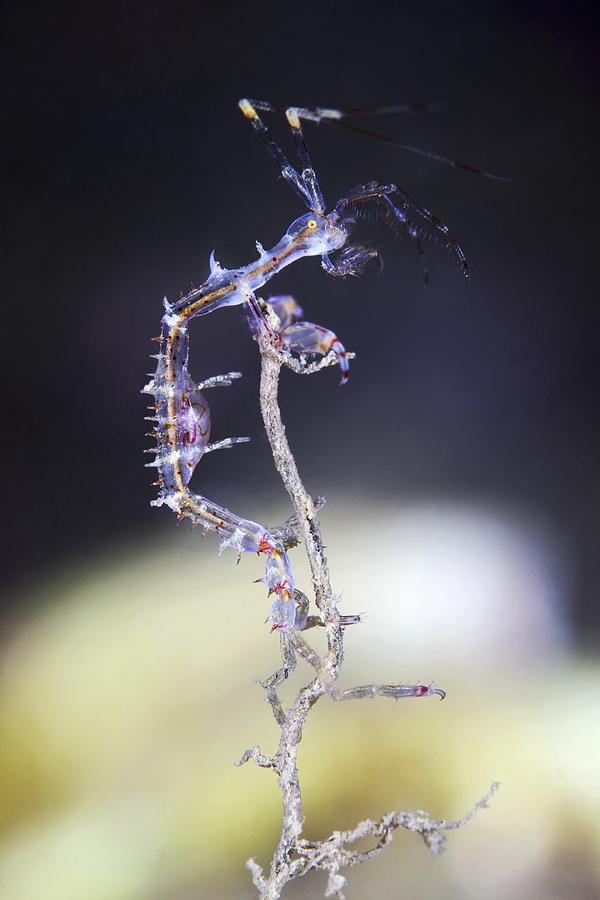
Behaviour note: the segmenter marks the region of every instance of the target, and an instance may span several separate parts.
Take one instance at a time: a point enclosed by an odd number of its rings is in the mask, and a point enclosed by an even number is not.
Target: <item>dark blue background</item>
[[[310,489],[345,498],[425,491],[495,499],[532,508],[559,536],[575,567],[573,616],[583,638],[592,636],[598,620],[599,533],[598,300],[598,14],[585,4],[544,2],[414,3],[245,4],[23,3],[2,5],[4,227],[2,242],[5,377],[3,583],[8,586],[110,542],[175,527],[170,518],[147,508],[153,493],[141,450],[145,446],[142,387],[166,293],[171,298],[206,277],[211,248],[226,267],[244,264],[255,258],[254,241],[273,244],[301,209],[235,106],[240,95],[309,104],[358,106],[421,99],[448,102],[446,112],[383,120],[376,125],[408,142],[513,177],[511,186],[470,176],[359,137],[323,127],[306,129],[322,186],[331,203],[357,183],[373,178],[396,181],[449,224],[468,254],[473,279],[467,284],[441,247],[428,247],[432,282],[425,288],[411,247],[376,228],[362,232],[383,247],[384,273],[340,282],[327,277],[315,260],[296,264],[271,285],[273,293],[295,292],[310,319],[332,327],[357,355],[348,387],[340,389],[333,371],[309,381],[285,374],[282,392],[285,419]],[[255,519],[280,489],[257,414],[257,355],[239,310],[229,308],[196,323],[192,333],[191,369],[196,379],[237,367],[245,372],[244,382],[212,396],[214,435],[250,434],[253,444],[207,458],[197,475],[204,493]],[[272,123],[282,140],[289,139],[283,123]]]

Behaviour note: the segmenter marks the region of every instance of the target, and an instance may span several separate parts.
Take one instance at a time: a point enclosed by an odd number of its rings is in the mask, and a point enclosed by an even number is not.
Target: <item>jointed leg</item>
[[[410,220],[405,211],[401,210],[392,203],[386,195],[385,199],[387,203],[392,221],[397,222],[403,229],[408,236],[414,243],[418,254],[424,281],[427,284],[429,280],[429,276],[424,249],[420,238],[418,234],[418,230],[414,223]]]
[[[456,239],[454,238],[449,229],[441,220],[424,207],[412,200],[401,188],[394,186],[394,192],[400,196],[405,206],[411,208],[420,215],[435,228],[442,233],[450,251],[456,256],[461,266],[464,275],[468,278],[469,274],[468,265],[465,255]]]
[[[329,696],[336,702],[358,699],[373,699],[378,696],[397,700],[404,698],[416,698],[436,695],[443,699],[446,695],[443,689],[424,684],[368,684],[345,689],[339,689],[324,667],[322,659],[300,632],[316,625],[324,625],[323,621],[317,616],[307,616],[308,606],[308,598],[300,591],[296,590],[294,596],[296,603],[296,620],[297,628],[289,630],[280,630],[280,644],[283,666],[262,683],[266,691],[275,716],[278,721],[285,716],[276,689],[296,668],[298,654],[315,670]],[[346,626],[360,621],[360,616],[342,616],[339,623]]]
[[[234,380],[242,377],[241,372],[229,372],[224,374],[211,377],[196,385],[191,393],[192,408],[196,416],[196,423],[200,434],[207,442],[210,431],[210,413],[206,399],[202,395],[201,391],[219,386],[230,386]],[[222,449],[227,449],[237,444],[249,442],[250,437],[232,437],[206,444],[203,448],[203,454]]]
[[[242,377],[242,372],[229,372],[224,374],[211,377],[196,385],[197,390],[201,391],[206,389],[210,389],[219,386],[230,386],[233,382],[233,381]]]
[[[432,696],[437,695],[443,700],[447,694],[442,689],[423,684],[375,684],[361,685],[353,688],[339,689],[325,669],[319,656],[297,631],[289,635],[295,649],[316,671],[328,695],[335,701],[341,701],[357,699],[372,699],[378,696],[395,699]]]
[[[297,663],[296,654],[287,632],[282,630],[279,634],[280,640],[280,647],[283,664],[279,669],[265,680],[262,685],[268,692],[273,691],[295,670]]]
[[[219,441],[210,443],[205,447],[204,452],[206,454],[215,451],[215,450],[228,449],[237,444],[245,443],[250,441],[250,437],[230,437]]]
[[[394,699],[423,697],[437,695],[443,700],[447,693],[442,689],[423,684],[410,685],[402,684],[393,685],[379,684],[368,684],[349,689],[340,690],[334,685],[326,686],[326,690],[333,700],[338,701],[357,699],[373,699],[378,696]]]
[[[416,228],[407,215],[410,208],[442,234],[447,246],[457,259],[465,276],[468,277],[468,264],[464,253],[458,242],[444,223],[427,209],[414,201],[407,195],[405,191],[394,184],[379,184],[375,182],[370,182],[355,189],[337,203],[334,212],[341,216],[347,216],[348,213],[363,216],[369,207],[384,205],[388,215],[387,221],[402,222],[411,238],[417,239]],[[391,198],[396,196],[400,197],[400,206],[396,205]],[[418,251],[422,256],[422,247],[417,246]]]
[[[292,352],[326,356],[333,350],[342,373],[342,384],[347,381],[349,373],[349,354],[335,333],[317,324],[296,320],[304,312],[292,296],[283,295],[270,298],[268,302],[257,298],[251,306],[256,327],[264,329],[269,336],[274,347]]]
[[[349,245],[339,253],[333,262],[326,252],[322,258],[322,266],[328,274],[337,277],[360,276],[370,264],[375,262],[381,271],[383,267],[383,261],[380,252],[376,248],[358,245]]]
[[[286,327],[280,334],[283,347],[288,350],[300,353],[308,353],[326,356],[331,350],[335,353],[340,367],[342,384],[348,380],[349,372],[348,354],[344,346],[334,332],[319,325],[308,322],[296,322]]]
[[[295,625],[293,630],[279,629],[280,647],[283,665],[261,684],[271,694],[295,670],[297,663],[296,650],[315,668],[321,671],[321,661],[318,655],[298,633],[319,625],[323,627],[325,623],[320,616],[308,616],[309,602],[308,598],[301,590],[295,589],[294,598],[296,610],[295,619]],[[349,615],[340,617],[340,625],[345,626],[360,622],[360,615]]]

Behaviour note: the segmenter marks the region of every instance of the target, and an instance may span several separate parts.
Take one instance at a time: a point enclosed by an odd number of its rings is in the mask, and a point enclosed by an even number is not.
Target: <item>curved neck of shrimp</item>
[[[257,244],[260,254],[257,260],[237,269],[224,269],[217,265],[206,282],[201,286],[180,299],[173,308],[173,313],[169,318],[169,325],[176,324],[177,319],[186,321],[198,315],[206,314],[222,306],[242,304],[247,301],[251,293],[258,290],[282,269],[304,256],[324,255],[328,250],[322,238],[312,233],[311,229],[305,228],[293,234],[288,230],[274,247],[268,250]]]
[[[182,467],[183,462],[178,453],[177,440],[177,411],[178,395],[176,384],[178,376],[187,366],[187,333],[188,321],[195,316],[205,314],[225,305],[238,305],[248,301],[254,293],[282,269],[303,256],[319,255],[325,251],[319,240],[311,241],[309,229],[305,229],[292,236],[288,231],[271,250],[261,250],[259,259],[239,269],[232,270],[218,269],[201,288],[195,290],[179,301],[173,311],[166,314],[163,320],[165,340],[165,376],[167,391],[167,421],[168,439],[174,459],[174,478],[178,491],[185,498],[184,502],[193,513],[195,505],[193,495],[188,488]],[[202,516],[214,519],[214,524],[220,526],[225,525],[218,516],[213,516],[204,511]]]

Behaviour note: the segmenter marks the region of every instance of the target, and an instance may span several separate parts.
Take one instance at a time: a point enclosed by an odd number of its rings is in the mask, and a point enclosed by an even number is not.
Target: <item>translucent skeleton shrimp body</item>
[[[327,213],[321,189],[310,159],[300,120],[341,122],[348,114],[340,110],[292,107],[285,110],[301,166],[293,168],[258,113],[279,111],[269,103],[244,99],[239,104],[241,111],[261,137],[285,178],[308,211],[292,222],[276,245],[267,251],[257,243],[258,259],[234,270],[222,268],[211,253],[209,277],[200,285],[172,304],[165,299],[155,374],[142,391],[154,398],[149,419],[157,446],[145,452],[156,454],[148,466],[157,470],[158,496],[151,505],[166,505],[179,516],[219,535],[222,549],[231,548],[239,555],[253,553],[265,556],[264,583],[273,598],[270,615],[272,629],[280,633],[284,666],[264,684],[273,688],[294,667],[296,650],[318,669],[318,658],[298,633],[320,622],[316,616],[308,616],[308,598],[297,589],[288,551],[297,541],[286,539],[286,528],[272,529],[238,515],[190,489],[190,480],[203,454],[250,440],[245,437],[232,437],[210,443],[211,417],[204,390],[230,385],[242,375],[234,371],[195,383],[189,372],[189,324],[192,319],[228,306],[245,306],[254,335],[260,332],[291,368],[301,371],[308,356],[339,364],[342,383],[348,381],[350,356],[334,331],[302,319],[303,311],[292,296],[275,296],[264,302],[256,293],[284,268],[305,257],[319,256],[327,274],[340,277],[360,275],[371,263],[380,263],[379,250],[350,241],[359,220],[372,210],[410,240],[425,265],[418,223],[437,231],[467,276],[467,263],[462,250],[445,225],[395,184],[370,181],[353,189]],[[413,697],[445,694],[440,689],[420,684],[412,685],[368,685],[343,692],[328,684],[329,693],[336,699],[369,696]],[[358,616],[340,617],[343,626],[359,621]],[[294,532],[292,519],[287,530]]]

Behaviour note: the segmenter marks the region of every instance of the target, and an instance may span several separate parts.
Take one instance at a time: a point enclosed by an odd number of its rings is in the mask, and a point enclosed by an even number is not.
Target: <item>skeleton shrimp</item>
[[[252,552],[266,556],[264,580],[270,595],[275,594],[269,618],[282,640],[284,667],[264,684],[271,688],[286,676],[295,661],[294,648],[316,666],[310,655],[317,656],[296,633],[319,622],[307,615],[307,598],[297,589],[287,550],[295,543],[285,538],[285,529],[271,529],[239,516],[191,490],[188,484],[201,457],[209,452],[245,442],[247,437],[231,437],[210,444],[210,411],[203,390],[229,385],[241,375],[233,371],[195,384],[189,373],[189,321],[227,306],[246,305],[254,332],[260,331],[296,371],[301,371],[307,354],[338,362],[344,384],[349,376],[349,355],[334,331],[301,319],[302,310],[292,296],[276,296],[265,302],[256,293],[285,267],[304,257],[319,256],[325,272],[334,277],[360,276],[370,264],[382,264],[379,250],[350,241],[358,221],[370,211],[380,215],[382,220],[407,236],[425,264],[417,220],[436,230],[457,260],[465,276],[468,272],[465,255],[445,224],[393,183],[368,182],[353,189],[327,212],[323,195],[310,159],[300,120],[339,122],[349,115],[369,112],[290,107],[285,112],[294,140],[300,167],[294,169],[257,112],[279,111],[270,103],[242,99],[239,108],[267,146],[281,173],[308,211],[292,222],[278,243],[267,251],[257,242],[258,259],[234,270],[222,268],[211,253],[209,278],[171,305],[165,298],[156,370],[143,392],[156,398],[150,410],[157,447],[145,452],[157,454],[148,466],[158,469],[158,495],[152,506],[168,505],[177,515],[220,535],[222,549],[230,546],[239,555]],[[337,700],[352,696],[445,696],[441,689],[419,684],[366,686],[349,692],[330,690]],[[340,617],[343,626],[360,620],[358,616]],[[381,111],[397,111],[396,106]],[[295,635],[293,646],[287,639]]]

